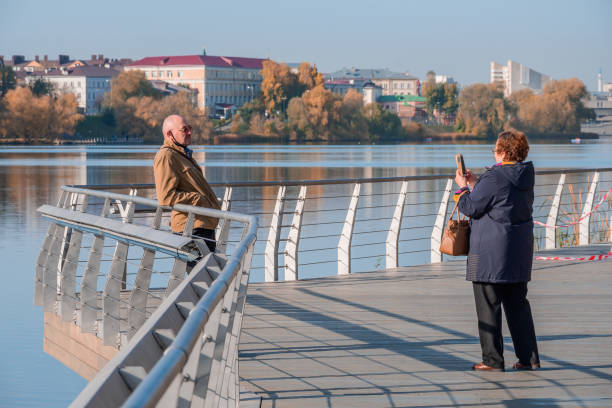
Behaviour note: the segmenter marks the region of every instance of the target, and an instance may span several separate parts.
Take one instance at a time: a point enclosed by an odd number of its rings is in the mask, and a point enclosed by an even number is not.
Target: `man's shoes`
[[[513,369],[516,370],[533,370],[541,368],[541,367],[540,363],[532,364],[523,364],[519,362],[517,362],[513,365]]]
[[[504,371],[504,368],[498,368],[489,366],[481,362],[481,363],[474,364],[472,367],[472,370],[479,371],[488,371],[499,372]]]

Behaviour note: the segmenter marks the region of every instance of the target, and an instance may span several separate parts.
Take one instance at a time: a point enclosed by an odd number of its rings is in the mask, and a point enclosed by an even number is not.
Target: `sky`
[[[137,59],[147,56],[199,54],[205,46],[208,55],[259,57],[284,62],[308,62],[316,64],[321,72],[333,72],[343,67],[386,68],[424,78],[428,70],[453,77],[462,85],[489,81],[489,61],[504,63],[511,59],[556,79],[578,77],[592,90],[596,90],[597,72],[602,69],[605,82],[612,82],[612,0],[514,0],[510,1],[490,0],[433,1],[387,0],[380,1],[314,0],[305,1],[281,0],[222,1],[200,0],[96,1],[84,0],[2,0],[0,11],[0,54],[9,59],[12,54],[25,55],[27,59],[46,54],[55,60],[60,53],[79,58],[89,58],[93,53],[115,58],[125,57]]]

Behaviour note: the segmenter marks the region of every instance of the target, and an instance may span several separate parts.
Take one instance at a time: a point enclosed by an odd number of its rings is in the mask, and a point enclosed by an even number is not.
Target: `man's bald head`
[[[191,128],[186,122],[182,116],[175,114],[165,117],[162,127],[162,131],[165,139],[178,144],[186,146],[191,143]]]
[[[168,131],[170,131],[179,127],[181,122],[184,122],[184,120],[181,116],[176,114],[172,114],[165,118],[163,122],[162,130],[164,137],[168,137]]]

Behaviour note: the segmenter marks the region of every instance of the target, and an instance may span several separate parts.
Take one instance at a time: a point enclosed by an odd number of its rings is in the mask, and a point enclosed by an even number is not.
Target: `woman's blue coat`
[[[531,278],[533,247],[533,221],[532,216],[534,196],[535,172],[532,162],[521,162],[521,163],[497,165],[487,170],[477,181],[472,191],[464,194],[458,199],[458,208],[464,214],[470,217],[471,230],[466,279],[470,281],[498,283],[528,282]]]

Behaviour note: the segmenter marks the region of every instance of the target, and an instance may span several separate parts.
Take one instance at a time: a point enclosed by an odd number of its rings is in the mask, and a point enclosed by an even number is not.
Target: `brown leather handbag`
[[[455,256],[463,256],[468,254],[469,248],[470,229],[469,222],[464,215],[460,220],[458,209],[458,203],[456,203],[442,236],[440,247],[440,252],[444,254]],[[455,212],[457,212],[457,220],[452,219]]]

